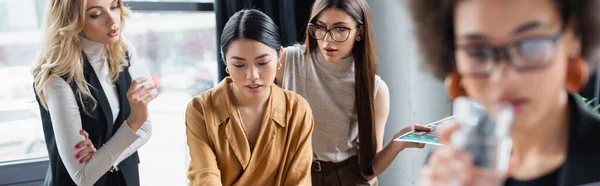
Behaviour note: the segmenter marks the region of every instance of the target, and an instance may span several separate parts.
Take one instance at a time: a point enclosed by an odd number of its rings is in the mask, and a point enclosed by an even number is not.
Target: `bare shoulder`
[[[303,61],[300,59],[303,59],[301,55],[303,54],[304,49],[304,45],[298,44],[294,44],[296,45],[289,46],[281,49],[281,51],[278,62],[280,66],[277,71],[276,77],[278,85],[283,87],[284,78],[286,73],[285,70],[287,65],[291,65],[293,66],[299,61]]]
[[[377,94],[375,96],[376,101],[377,99],[378,98],[384,98],[389,97],[389,88],[387,84],[384,80],[380,79],[379,82],[379,84],[377,88]],[[388,99],[389,101],[389,98]]]

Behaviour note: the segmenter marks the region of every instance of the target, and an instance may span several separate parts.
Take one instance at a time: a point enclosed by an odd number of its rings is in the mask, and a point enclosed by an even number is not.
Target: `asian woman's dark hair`
[[[231,43],[236,40],[241,39],[247,39],[257,41],[266,45],[276,50],[278,55],[281,44],[279,29],[270,17],[258,10],[252,9],[248,9],[239,11],[229,18],[229,19],[225,25],[220,40],[220,46],[221,56],[224,62],[226,62],[225,57]]]

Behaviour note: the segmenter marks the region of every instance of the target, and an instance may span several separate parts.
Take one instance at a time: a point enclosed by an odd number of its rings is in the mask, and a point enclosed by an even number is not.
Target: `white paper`
[[[146,85],[150,86],[155,87],[153,80],[148,70],[144,61],[142,60],[138,60],[131,62],[128,70],[130,75],[132,79],[132,82],[139,78],[147,78],[146,82],[140,84],[139,83],[137,88]],[[149,92],[154,95],[157,95],[158,93],[156,89],[153,89]]]
[[[392,141],[398,141],[413,142],[429,144],[436,145],[441,145],[437,137],[437,128],[445,122],[453,118],[455,116],[451,116],[428,124],[425,126],[432,128],[432,131],[428,132],[417,131],[413,131],[406,133],[395,139]]]

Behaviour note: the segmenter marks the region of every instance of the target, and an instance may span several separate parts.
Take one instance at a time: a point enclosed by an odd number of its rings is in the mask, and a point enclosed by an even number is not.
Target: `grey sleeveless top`
[[[354,58],[351,56],[343,59],[337,62],[327,62],[321,53],[317,52],[309,57],[304,55],[305,45],[296,44],[296,45],[285,48],[286,54],[284,74],[282,85],[284,89],[296,92],[305,98],[309,103],[312,109],[315,122],[313,133],[313,149],[315,156],[315,160],[335,162],[341,162],[357,154],[358,142],[358,125],[355,112],[353,108],[355,98],[354,91],[355,82],[354,67]],[[379,76],[375,76],[375,96],[377,93],[377,89],[381,80]]]

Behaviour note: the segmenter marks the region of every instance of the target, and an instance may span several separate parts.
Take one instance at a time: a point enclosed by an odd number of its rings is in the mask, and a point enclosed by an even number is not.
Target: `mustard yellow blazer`
[[[188,171],[188,175],[191,185],[293,185],[311,185],[310,171],[312,160],[312,147],[311,136],[314,124],[311,110],[307,101],[295,93],[284,90],[275,85],[271,86],[271,91],[261,125],[260,133],[252,153],[251,153],[248,141],[232,103],[233,96],[229,85],[232,81],[229,77],[220,82],[218,86],[197,96],[188,104],[186,112],[186,131],[191,160]]]

